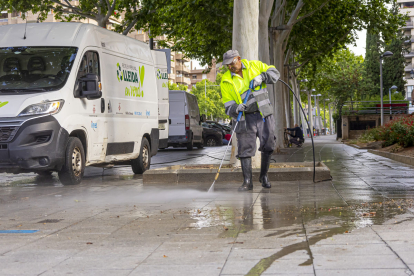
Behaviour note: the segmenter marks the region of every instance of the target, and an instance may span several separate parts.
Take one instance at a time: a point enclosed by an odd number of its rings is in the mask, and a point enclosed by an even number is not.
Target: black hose
[[[308,121],[306,118],[306,114],[299,100],[296,95],[292,89],[287,83],[280,79],[279,80],[279,81],[286,85],[290,90],[294,96],[304,115],[305,120],[308,126],[311,139],[312,143],[313,155],[313,169],[314,167],[313,174],[313,182],[316,183],[315,176],[316,178],[316,170],[315,151],[313,138],[313,134]],[[311,104],[308,104],[308,109],[310,105]]]

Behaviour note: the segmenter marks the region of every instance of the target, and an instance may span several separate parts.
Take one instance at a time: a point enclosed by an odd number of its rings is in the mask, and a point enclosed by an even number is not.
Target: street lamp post
[[[385,125],[384,124],[384,118],[383,101],[383,86],[382,69],[382,60],[384,57],[388,57],[393,55],[393,53],[389,51],[385,51],[380,57],[380,87],[381,105],[381,126]]]
[[[391,90],[394,90],[398,88],[398,87],[394,85],[390,88],[389,89],[389,96],[390,110],[390,116],[392,114],[391,99]]]

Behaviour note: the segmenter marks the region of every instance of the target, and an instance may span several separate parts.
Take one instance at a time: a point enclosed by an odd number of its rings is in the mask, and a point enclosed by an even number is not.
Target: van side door
[[[98,99],[90,99],[82,98],[78,100],[82,102],[82,105],[86,105],[86,113],[83,117],[83,124],[87,132],[88,145],[87,150],[87,157],[88,163],[92,163],[103,162],[105,157],[107,138],[107,119],[105,115],[105,89],[103,85],[102,98]],[[101,75],[100,54],[95,50],[87,50],[83,54],[77,74],[77,82],[88,74],[95,74],[101,83]]]

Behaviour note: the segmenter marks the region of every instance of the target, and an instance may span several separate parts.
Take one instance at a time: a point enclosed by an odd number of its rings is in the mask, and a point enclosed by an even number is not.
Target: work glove
[[[263,81],[263,77],[261,74],[257,76],[253,79],[253,88],[257,88],[256,87],[261,85]]]
[[[246,110],[247,106],[246,104],[242,103],[240,104],[239,104],[236,110],[237,113],[242,112],[244,112]]]

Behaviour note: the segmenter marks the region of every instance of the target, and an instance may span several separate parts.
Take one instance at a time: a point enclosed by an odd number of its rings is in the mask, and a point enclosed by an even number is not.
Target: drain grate
[[[63,220],[64,219],[48,219],[44,220],[37,223],[57,223]]]

